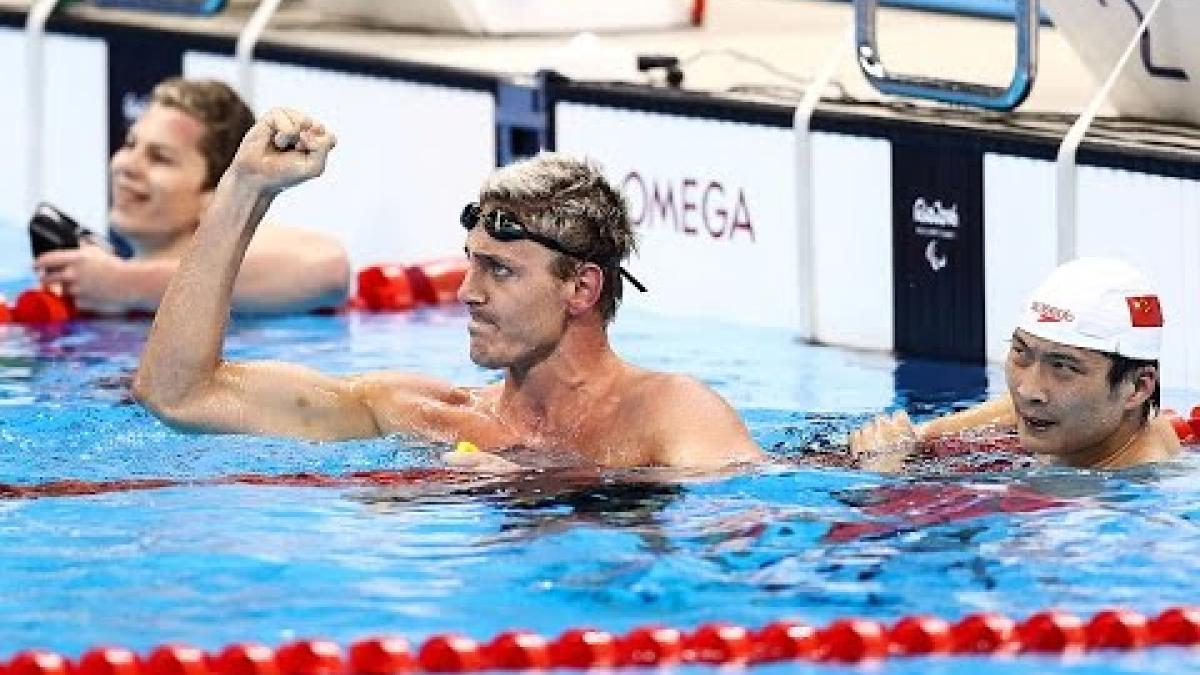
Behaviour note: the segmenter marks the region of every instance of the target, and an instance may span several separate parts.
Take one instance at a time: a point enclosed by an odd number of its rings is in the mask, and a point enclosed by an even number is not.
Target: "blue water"
[[[154,490],[0,501],[0,657],[34,645],[74,655],[96,644],[119,644],[143,651],[170,640],[212,649],[243,639],[275,644],[301,635],[348,641],[384,631],[417,640],[450,629],[482,639],[515,626],[554,635],[568,627],[588,625],[618,632],[652,621],[686,629],[717,619],[755,626],[786,616],[820,625],[848,614],[888,621],[917,611],[952,618],[987,609],[1018,617],[1052,606],[1086,615],[1116,604],[1153,614],[1171,605],[1198,601],[1200,465],[1192,456],[1169,466],[1118,474],[1043,469],[1005,475],[887,477],[851,470],[779,466],[734,478],[679,481],[633,471],[596,476],[550,469],[505,479],[445,480],[387,488],[214,485],[202,481],[245,472],[272,474],[438,466],[441,450],[392,439],[324,444],[234,436],[189,436],[170,431],[129,401],[126,387],[148,324],[116,321],[82,323],[51,331],[0,327],[0,482],[27,486],[62,479],[172,478],[197,483]],[[696,374],[736,404],[758,441],[783,462],[838,442],[872,411],[903,406],[919,416],[960,407],[996,391],[998,373],[981,368],[922,362],[799,344],[786,333],[627,313],[613,329],[617,349],[642,366]],[[227,348],[231,359],[284,358],[341,374],[376,369],[420,370],[463,383],[485,383],[496,377],[466,360],[465,317],[453,310],[430,310],[403,316],[310,317],[235,323]],[[884,672],[1177,672],[1200,669],[1200,655],[1179,650],[1159,649],[1132,655],[1088,655],[1072,659],[911,659],[871,667]],[[1057,503],[1008,514],[990,506],[996,493],[1010,489]],[[897,515],[876,504],[887,495],[937,494],[937,503]],[[755,668],[763,673],[839,667],[791,665]],[[834,534],[865,525],[874,533],[841,539]],[[1180,408],[1200,397],[1173,392]]]

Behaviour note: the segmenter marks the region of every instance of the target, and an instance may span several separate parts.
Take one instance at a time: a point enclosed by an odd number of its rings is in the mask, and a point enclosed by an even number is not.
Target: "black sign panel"
[[[929,143],[902,141],[893,142],[893,235],[895,346],[898,353],[977,362],[984,361],[983,179],[982,154],[978,149],[940,145],[931,138]]]
[[[169,77],[182,75],[184,41],[159,34],[128,31],[108,40],[109,105],[109,130],[110,152],[114,152],[122,144],[129,126],[138,116],[155,85]]]

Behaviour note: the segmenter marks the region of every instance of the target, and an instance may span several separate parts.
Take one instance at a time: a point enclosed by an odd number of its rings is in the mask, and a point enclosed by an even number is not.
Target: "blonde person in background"
[[[245,132],[254,124],[254,115],[233,90],[219,81],[173,78],[155,87],[148,105],[129,130],[123,145],[110,159],[110,227],[132,247],[132,258],[122,258],[93,243],[44,253],[33,262],[41,283],[71,296],[78,308],[94,313],[115,315],[156,310],[167,286],[213,198],[217,182],[228,167]],[[345,300],[350,280],[350,264],[344,248],[335,240],[322,234],[289,227],[263,227],[247,250],[233,290],[232,309],[236,313],[275,314],[336,307]]]
[[[197,431],[269,434],[319,440],[336,440],[402,434],[435,442],[467,444],[482,451],[449,453],[448,461],[488,469],[538,463],[565,453],[586,465],[609,467],[660,466],[710,470],[765,459],[737,414],[717,393],[691,377],[646,370],[622,360],[611,347],[607,331],[621,298],[623,279],[641,287],[622,266],[635,242],[625,202],[594,165],[551,152],[495,171],[460,216],[469,271],[457,294],[469,313],[470,359],[478,365],[503,372],[501,380],[483,387],[463,387],[418,373],[377,372],[354,376],[330,376],[300,365],[271,362],[234,363],[221,358],[230,294],[241,256],[270,202],[283,190],[320,174],[335,138],[320,124],[298,111],[275,110],[252,128],[218,187],[213,201],[156,317],[134,383],[134,394],[151,412],[174,426]]]
[[[1100,258],[1084,258],[1061,265],[1031,295],[1022,310],[1005,365],[1007,395],[964,411],[914,426],[903,412],[879,417],[851,435],[850,448],[868,469],[897,470],[921,441],[983,427],[1015,428],[1023,448],[1057,464],[1079,468],[1118,469],[1167,460],[1177,455],[1181,447],[1170,422],[1157,415],[1160,402],[1159,356],[1164,322],[1158,296],[1145,276],[1123,261]]]

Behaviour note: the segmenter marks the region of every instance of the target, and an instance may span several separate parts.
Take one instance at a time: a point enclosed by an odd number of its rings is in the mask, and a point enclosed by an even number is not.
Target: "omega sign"
[[[647,229],[666,228],[687,236],[706,236],[725,241],[744,237],[753,242],[755,238],[752,220],[745,193],[741,187],[728,187],[719,181],[690,178],[671,180],[643,177],[638,171],[630,171],[620,185],[627,202],[633,226]]]

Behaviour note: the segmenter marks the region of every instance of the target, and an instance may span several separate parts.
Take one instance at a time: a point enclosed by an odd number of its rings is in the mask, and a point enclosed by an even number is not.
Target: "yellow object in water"
[[[455,449],[456,452],[461,452],[465,453],[478,452],[480,451],[479,447],[470,441],[462,440],[457,442]]]

